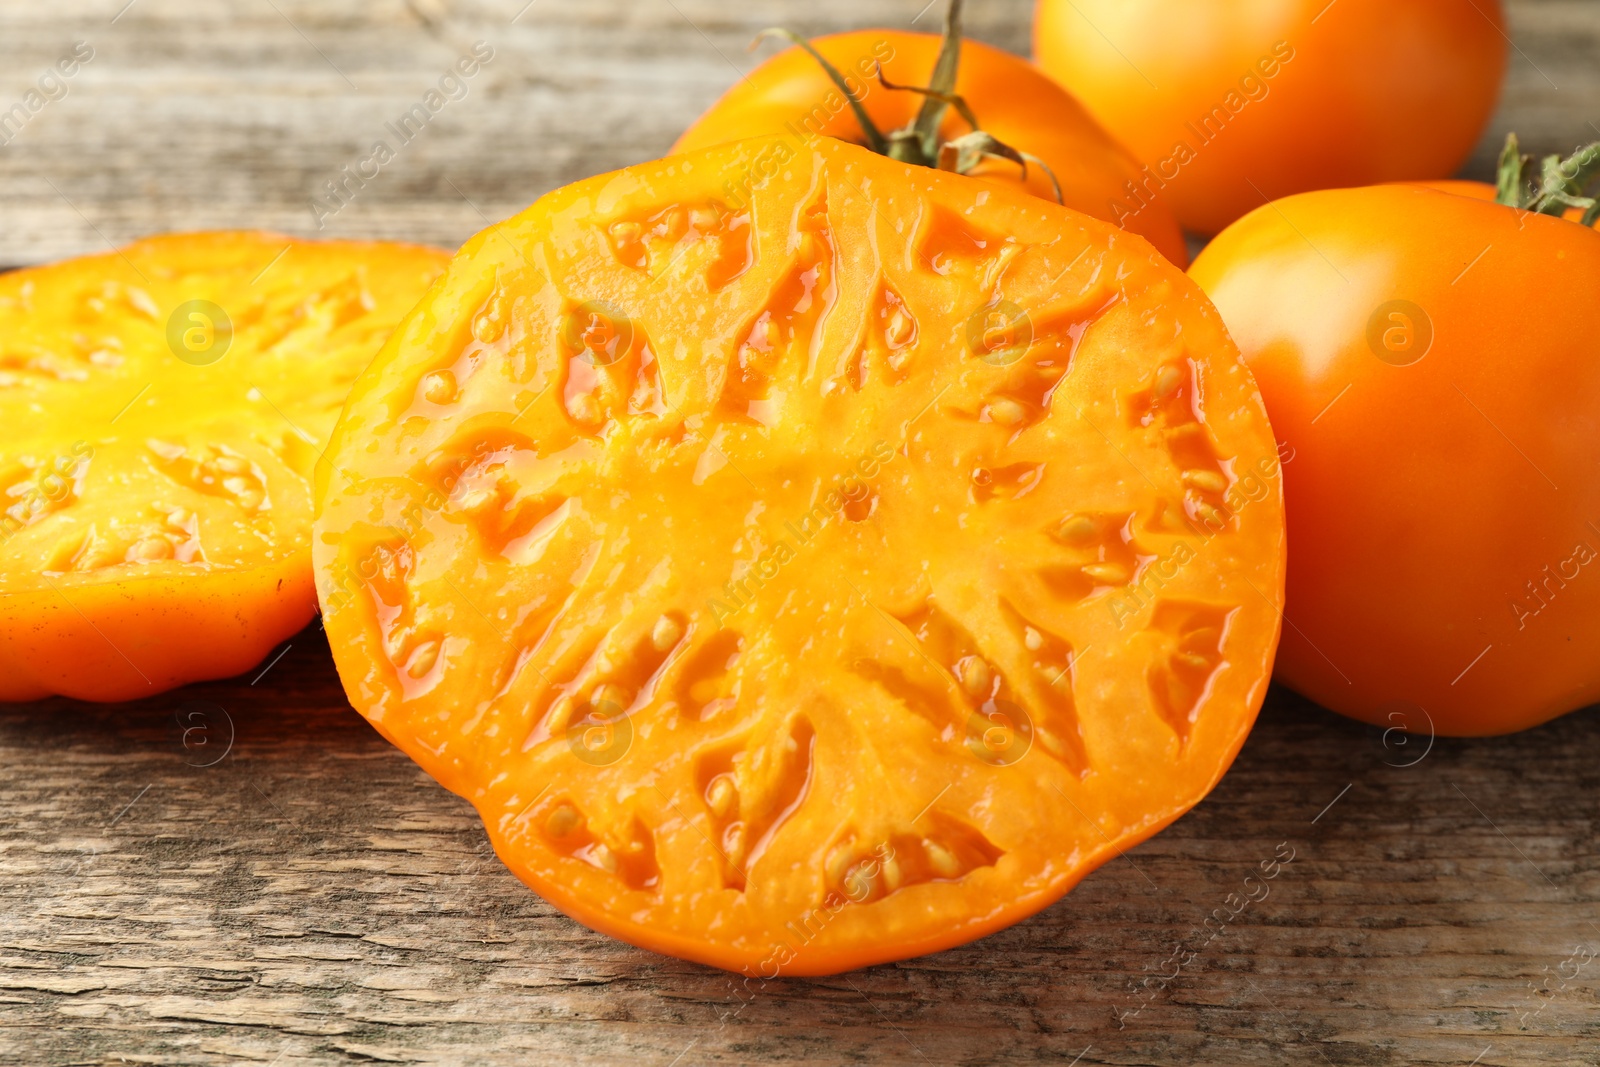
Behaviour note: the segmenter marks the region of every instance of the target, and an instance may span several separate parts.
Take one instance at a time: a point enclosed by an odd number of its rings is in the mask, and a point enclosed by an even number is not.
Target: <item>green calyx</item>
[[[1560,218],[1569,208],[1583,211],[1581,223],[1591,227],[1600,217],[1600,199],[1587,195],[1590,186],[1600,174],[1600,141],[1581,148],[1565,159],[1554,154],[1543,157],[1536,175],[1530,172],[1534,158],[1522,153],[1515,133],[1509,135],[1499,161],[1496,200],[1500,204]]]
[[[877,64],[878,83],[887,91],[916,93],[925,98],[913,121],[903,128],[886,133],[878,129],[866,109],[861,96],[846,79],[809,41],[782,27],[764,30],[756,36],[756,44],[768,37],[782,38],[805,50],[847,100],[861,128],[865,145],[872,151],[904,163],[967,174],[987,158],[1000,158],[1019,164],[1025,179],[1030,162],[1046,172],[1058,202],[1063,200],[1059,181],[1047,165],[1035,155],[1010,147],[982,130],[976,115],[964,99],[955,92],[962,40],[961,17],[962,0],[950,0],[946,13],[941,47],[928,87],[901,86],[889,82]],[[970,133],[942,142],[938,131],[947,113],[952,107],[971,128]]]

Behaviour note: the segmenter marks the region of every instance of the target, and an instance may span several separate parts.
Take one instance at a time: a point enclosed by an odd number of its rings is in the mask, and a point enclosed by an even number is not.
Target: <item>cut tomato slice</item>
[[[448,260],[442,251],[396,244],[302,241],[261,233],[206,233],[151,238],[112,253],[0,275],[0,583],[0,700],[30,700],[56,693],[89,700],[121,700],[150,695],[187,682],[239,674],[312,619],[316,608],[309,556],[312,469],[354,379]]]
[[[475,804],[507,866],[569,916],[641,946],[751,973],[824,974],[940,949],[1000,928],[1054,901],[1091,869],[1178,817],[1214,785],[1240,747],[1265,691],[1279,627],[1285,547],[1275,445],[1253,381],[1203,293],[1142,240],[1015,190],[907,166],[826,139],[801,152],[774,141],[744,142],[578,182],[473,239],[355,387],[318,478],[317,570],[329,636],[351,702],[439,781]]]

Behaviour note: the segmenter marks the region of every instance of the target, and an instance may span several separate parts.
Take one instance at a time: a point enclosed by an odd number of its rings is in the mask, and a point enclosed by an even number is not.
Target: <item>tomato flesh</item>
[[[737,143],[576,183],[473,239],[356,386],[320,475],[315,557],[330,641],[352,703],[438,780],[476,805],[504,862],[552,903],[592,927],[647,947],[746,972],[827,973],[952,946],[1009,924],[1052,902],[1096,866],[1174,819],[1211,789],[1238,749],[1260,703],[1276,642],[1284,549],[1274,443],[1249,374],[1199,290],[1140,239],[1015,190],[900,164],[833,140],[775,159],[772,140]],[[723,199],[744,178],[743,202]]]
[[[30,700],[53,694],[108,701],[147,696],[186,682],[239,674],[312,619],[316,607],[309,562],[312,469],[351,384],[403,314],[442,269],[445,253],[413,246],[348,242],[318,243],[259,233],[208,233],[152,238],[111,253],[0,276],[0,498],[0,701]]]

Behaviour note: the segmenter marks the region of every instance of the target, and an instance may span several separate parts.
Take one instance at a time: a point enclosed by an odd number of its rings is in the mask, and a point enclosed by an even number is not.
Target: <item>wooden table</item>
[[[1237,764],[1216,792],[1174,828],[1099,871],[1037,918],[961,950],[823,980],[780,980],[747,990],[722,973],[613,943],[559,916],[498,865],[472,812],[377,737],[345,703],[320,634],[309,630],[263,673],[111,709],[63,703],[0,710],[0,1063],[567,1063],[799,1062],[1149,1064],[1600,1064],[1600,856],[1600,718],[1591,709],[1516,738],[1471,742],[1386,737],[1276,692]],[[0,108],[81,39],[95,55],[0,153],[0,263],[18,264],[94,250],[158,229],[241,225],[454,243],[564,181],[654,155],[751,61],[743,47],[758,27],[783,22],[809,33],[858,24],[908,24],[926,0],[752,0],[519,0],[385,2],[126,0],[9,1],[0,12]],[[1470,168],[1483,176],[1507,127],[1537,151],[1571,147],[1600,115],[1600,7],[1591,0],[1515,0],[1510,7],[1518,49],[1503,109]],[[352,162],[476,40],[495,56],[395,163],[319,231],[307,204],[321,183]],[[978,0],[970,18],[975,36],[1023,50],[1028,10],[1020,0]],[[1293,852],[1267,897],[1234,913],[1226,903],[1261,860]],[[1161,978],[1176,943],[1198,954],[1174,979]],[[1200,928],[1209,915],[1230,916],[1218,937]]]

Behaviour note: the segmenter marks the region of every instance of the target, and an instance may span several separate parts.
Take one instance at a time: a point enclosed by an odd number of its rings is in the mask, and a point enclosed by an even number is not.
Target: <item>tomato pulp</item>
[[[1142,239],[1013,188],[896,162],[830,138],[800,150],[768,138],[670,158],[570,185],[470,241],[355,386],[320,475],[315,554],[328,636],[352,704],[442,783],[475,803],[506,865],[568,915],[638,945],[753,974],[824,974],[949,947],[1009,925],[1055,900],[1093,868],[1168,824],[1211,789],[1239,749],[1263,696],[1279,625],[1284,542],[1274,443],[1250,374],[1200,290]]]

